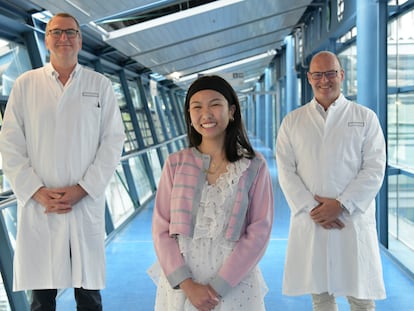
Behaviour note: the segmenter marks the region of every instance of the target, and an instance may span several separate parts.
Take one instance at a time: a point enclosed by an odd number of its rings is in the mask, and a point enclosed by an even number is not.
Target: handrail
[[[405,166],[397,165],[392,163],[388,163],[388,175],[395,175],[400,174],[405,175],[411,178],[414,178],[414,171],[412,168]]]
[[[0,202],[0,212],[3,209],[7,208],[16,202],[16,198],[14,194],[12,192],[7,198],[1,201]]]
[[[120,162],[122,162],[136,156],[141,155],[152,149],[156,149],[164,146],[173,142],[187,137],[187,135],[183,134],[185,135],[178,136],[167,141],[154,145],[147,147],[144,149],[132,152],[121,157]],[[3,209],[7,208],[16,202],[16,198],[12,191],[10,190],[0,193],[0,197],[4,196],[6,199],[0,201],[0,211]]]
[[[180,140],[187,137],[187,136],[185,133],[184,135],[178,136],[167,141],[157,144],[147,147],[145,149],[134,151],[125,155],[122,156],[120,162],[121,160],[121,162],[133,157],[138,156],[136,155],[141,155],[152,149],[156,149],[163,146],[171,143],[175,141]]]

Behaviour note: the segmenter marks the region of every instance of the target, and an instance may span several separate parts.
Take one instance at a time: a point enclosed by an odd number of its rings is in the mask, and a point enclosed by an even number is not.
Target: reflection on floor
[[[151,237],[151,226],[152,204],[145,208],[116,236],[110,242],[107,247],[107,286],[102,292],[104,307],[104,311],[152,311],[154,302],[156,287],[146,273],[147,269],[155,260]],[[289,210],[277,182],[277,172],[273,155],[268,150],[256,147],[261,152],[268,158],[269,168],[273,176],[275,199],[275,216],[272,237],[267,251],[260,264],[269,289],[266,299],[266,306],[268,311],[282,310],[287,311],[294,311],[311,310],[311,302],[309,296],[289,297],[281,295],[281,287],[285,252],[289,223]],[[413,311],[414,280],[398,267],[385,251],[382,251],[383,270],[388,298],[377,302],[377,311]],[[59,296],[57,311],[71,311],[76,310],[72,290],[66,290]],[[344,298],[338,298],[339,311],[349,310],[348,304]]]

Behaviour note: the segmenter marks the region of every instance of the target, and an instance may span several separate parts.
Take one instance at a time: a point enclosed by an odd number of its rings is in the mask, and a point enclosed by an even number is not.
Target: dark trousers
[[[101,295],[99,290],[88,290],[81,288],[74,288],[74,294],[77,306],[77,311],[102,311],[102,304]],[[32,290],[32,296],[31,311],[56,311],[56,303],[57,289],[48,289],[46,290]]]

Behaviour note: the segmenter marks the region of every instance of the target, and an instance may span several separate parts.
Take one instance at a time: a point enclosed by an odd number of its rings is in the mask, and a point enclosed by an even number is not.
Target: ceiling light
[[[169,77],[174,81],[178,81],[179,77],[180,77],[180,73],[178,72],[174,72],[170,74]]]
[[[277,54],[275,50],[271,50],[264,53],[254,56],[247,58],[234,62],[220,66],[204,71],[204,73],[210,73],[224,70],[229,68],[238,66],[251,62],[264,58]]]
[[[105,29],[98,25],[93,21],[92,21],[87,24],[88,27],[94,30],[104,37],[108,37],[108,33]]]
[[[132,46],[134,48],[139,52],[141,52],[141,50],[138,46],[133,43],[129,41],[128,40],[128,44]]]
[[[244,83],[247,83],[259,80],[260,78],[260,76],[255,76],[257,77],[254,77],[244,80]]]
[[[264,53],[247,58],[234,62],[230,63],[200,72],[200,73],[193,74],[186,76],[180,77],[177,82],[181,82],[196,78],[199,74],[210,74],[216,72],[223,71],[233,67],[235,67],[251,62],[267,57],[271,56],[276,55],[276,50],[273,49]]]
[[[197,74],[186,75],[188,76],[179,77],[177,80],[176,78],[176,82],[184,82],[192,79],[196,79],[197,78],[199,74],[195,73]]]
[[[247,93],[253,91],[253,87],[251,87],[249,88],[243,89],[238,92],[242,93]]]
[[[155,27],[167,24],[175,21],[193,16],[204,13],[221,8],[240,2],[245,0],[219,0],[221,1],[216,1],[203,5],[171,14],[144,22],[131,26],[116,30],[109,33],[109,37],[105,38],[105,40],[115,39],[121,37],[145,30]]]

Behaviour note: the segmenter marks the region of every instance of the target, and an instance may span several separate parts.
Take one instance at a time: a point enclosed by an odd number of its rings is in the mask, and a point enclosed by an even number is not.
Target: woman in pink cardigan
[[[218,76],[203,76],[195,81],[188,90],[184,107],[189,143],[189,148],[170,155],[165,163],[156,196],[152,226],[154,246],[158,260],[159,274],[155,310],[165,311],[256,310],[265,310],[264,299],[267,289],[258,265],[268,245],[273,219],[273,195],[271,179],[264,157],[253,150],[246,133],[241,116],[240,106],[236,93],[227,81]],[[149,272],[154,275],[154,266]]]

